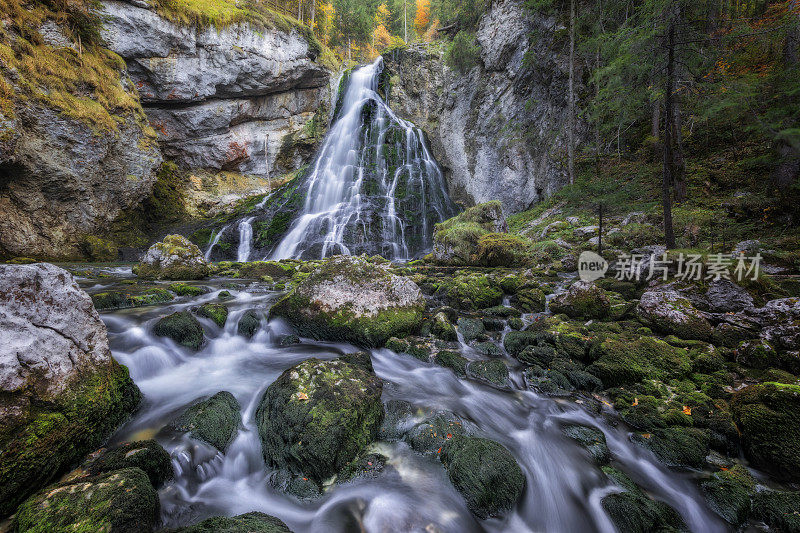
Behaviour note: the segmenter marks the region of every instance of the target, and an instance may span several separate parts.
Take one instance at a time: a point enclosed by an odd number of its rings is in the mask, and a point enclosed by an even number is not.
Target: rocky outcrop
[[[127,370],[112,359],[104,326],[88,295],[79,288],[67,271],[49,264],[0,265],[0,334],[3,339],[0,352],[0,448],[0,517],[10,513],[20,501],[49,482],[87,453],[97,448],[137,406],[141,395],[129,377]]]
[[[275,21],[271,27],[263,27],[265,23],[245,22],[224,27],[179,25],[164,18],[145,3],[104,0],[102,6],[106,20],[103,35],[111,49],[124,58],[151,123],[158,133],[163,154],[186,169],[226,170],[263,177],[276,176],[295,169],[314,153],[317,127],[322,128],[327,121],[330,72],[316,60],[320,51],[301,29],[285,21]]]
[[[300,334],[328,340],[341,340],[369,347],[381,347],[390,337],[407,335],[415,332],[421,324],[425,307],[424,297],[418,286],[411,280],[391,273],[387,264],[375,264],[362,257],[336,256],[329,259],[313,272],[289,294],[274,305],[270,312],[271,316],[285,318],[295,326]]]
[[[14,117],[6,121],[0,120],[0,210],[0,256],[31,256],[51,258],[82,258],[85,253],[85,237],[102,229],[125,209],[138,203],[150,193],[161,158],[154,136],[143,118],[134,113],[122,115],[116,131],[97,132],[87,123],[30,100],[17,106]]]
[[[206,277],[209,273],[209,266],[199,248],[181,235],[167,235],[162,241],[152,245],[145,254],[139,264],[133,266],[133,271],[137,276],[146,279],[194,280]]]
[[[479,23],[477,40],[482,49],[479,65],[463,76],[444,64],[441,48],[408,47],[385,57],[390,83],[387,102],[397,114],[415,123],[428,134],[435,158],[443,168],[452,198],[462,204],[480,203],[499,198],[508,213],[520,211],[551,194],[567,183],[565,163],[567,116],[567,43],[555,36],[559,28],[555,20],[531,15],[520,0],[504,0],[493,3]],[[585,125],[579,124],[578,140],[584,137]]]

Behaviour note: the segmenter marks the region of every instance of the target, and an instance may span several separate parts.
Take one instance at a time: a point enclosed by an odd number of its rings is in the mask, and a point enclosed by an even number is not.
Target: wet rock
[[[499,284],[492,278],[484,274],[476,273],[464,273],[444,280],[439,284],[434,296],[448,305],[464,311],[475,311],[501,304],[503,298],[503,291]]]
[[[300,340],[298,336],[293,334],[287,334],[289,335],[284,335],[279,338],[279,346],[288,346],[300,343]]]
[[[671,346],[665,342],[651,337],[644,336],[633,339],[610,336],[605,340],[592,346],[590,357],[595,361],[585,369],[600,379],[606,387],[629,385],[647,379],[660,379],[665,380],[671,377],[683,377],[691,371],[691,361],[687,350]]]
[[[291,533],[291,531],[285,523],[276,517],[259,512],[251,512],[233,517],[213,517],[202,521],[194,525],[178,529],[174,533]]]
[[[539,393],[554,396],[569,396],[575,389],[566,376],[557,370],[547,369],[537,366],[532,366],[525,369],[525,380],[527,388]]]
[[[720,313],[731,312],[735,312],[753,307],[754,302],[752,296],[743,288],[729,280],[721,279],[710,283],[708,290],[706,291],[705,298],[709,306],[709,310]]]
[[[199,316],[210,319],[220,328],[224,327],[228,317],[228,311],[227,307],[221,304],[213,303],[205,303],[197,308],[196,313]]]
[[[344,483],[358,478],[371,477],[375,477],[384,470],[388,457],[381,454],[372,452],[363,454],[358,457],[346,465],[337,477],[337,482]]]
[[[449,368],[454,371],[457,376],[462,377],[466,377],[466,369],[468,360],[455,351],[447,350],[441,350],[434,357],[434,361],[437,365]]]
[[[241,418],[240,412],[241,408],[240,404],[230,392],[221,391],[209,398],[190,407],[170,425],[175,431],[188,432],[192,437],[207,443],[224,453],[234,438],[239,427]]]
[[[424,297],[418,286],[409,279],[392,274],[386,265],[377,265],[359,257],[337,256],[327,260],[286,296],[274,305],[270,314],[287,319],[301,335],[330,340],[342,340],[369,347],[383,346],[390,337],[412,334],[421,326],[425,304]]]
[[[254,261],[242,264],[239,270],[239,277],[246,278],[261,279],[266,276],[277,279],[285,279],[293,276],[296,273],[295,264],[287,262],[267,261]]]
[[[746,455],[756,466],[770,471],[777,476],[795,481],[800,480],[800,435],[797,430],[800,425],[800,386],[777,383],[765,383],[749,386],[735,393],[731,401],[731,408],[735,422],[742,435],[742,442]]]
[[[127,468],[72,482],[54,485],[28,499],[17,510],[14,521],[14,530],[19,532],[32,531],[109,531],[125,533],[135,533],[152,530],[158,522],[160,505],[157,493],[144,472],[138,468]]]
[[[462,335],[466,343],[470,342],[477,339],[485,338],[485,326],[481,320],[468,318],[459,318],[458,323],[458,330]]]
[[[521,316],[521,312],[517,309],[502,305],[497,306],[482,310],[484,314],[489,316],[502,318],[519,317]]]
[[[210,272],[209,266],[198,246],[181,235],[167,235],[164,240],[151,246],[138,264],[133,267],[133,272],[141,278],[151,279],[193,280],[205,278]]]
[[[168,285],[168,289],[172,292],[179,296],[199,296],[208,292],[208,289],[204,287],[198,287],[186,284],[186,283],[175,282]]]
[[[689,300],[673,290],[655,290],[646,292],[642,295],[636,310],[639,319],[646,325],[664,333],[673,334],[682,339],[710,340],[712,334],[712,328],[710,324],[700,311],[695,308]]]
[[[611,308],[611,302],[606,292],[592,282],[576,281],[566,292],[556,295],[550,302],[550,310],[555,314],[565,314],[574,318],[599,319],[607,316]]]
[[[256,422],[267,464],[310,479],[319,485],[326,479],[339,472],[370,444],[376,437],[384,415],[381,399],[382,382],[375,374],[360,367],[340,360],[326,361],[311,358],[287,370],[267,388],[256,411]]]
[[[112,291],[97,293],[91,296],[93,303],[98,311],[130,308],[151,305],[168,302],[174,299],[173,295],[165,289],[159,288],[151,288],[136,294],[120,291]]]
[[[514,330],[520,330],[524,328],[525,326],[524,321],[518,318],[511,317],[508,321],[508,326]]]
[[[468,363],[466,369],[469,376],[480,379],[499,386],[504,386],[508,384],[509,377],[508,368],[502,360],[496,359],[484,361],[472,361]]]
[[[456,435],[442,446],[440,458],[454,487],[463,495],[471,511],[481,518],[499,515],[503,512],[511,509],[522,494],[525,484],[524,474],[511,453],[499,443],[484,438]]]
[[[696,428],[670,427],[670,428],[654,430],[651,434],[633,434],[632,440],[654,452],[661,462],[668,466],[679,466],[697,468],[701,467],[709,450],[709,431]]]
[[[28,265],[0,265],[0,335],[4,339],[0,346],[0,416],[2,420],[0,466],[0,516],[8,515],[27,496],[46,485],[104,442],[110,435],[138,406],[142,394],[128,375],[127,369],[115,362],[110,353],[105,327],[87,294],[80,289],[68,272],[53,265],[39,263]]]
[[[777,531],[792,533],[800,532],[800,514],[798,510],[800,506],[800,492],[786,492],[770,490],[761,490],[754,495],[752,503],[752,517],[761,520]]]
[[[241,317],[237,326],[237,333],[247,338],[252,338],[261,326],[261,313],[251,309],[246,311]],[[298,340],[294,342],[299,342],[299,338]]]
[[[538,332],[526,331],[514,331],[507,333],[504,339],[504,347],[509,354],[516,357],[528,346],[533,345],[538,345],[542,337]]]
[[[383,440],[396,440],[401,438],[418,423],[417,416],[419,410],[412,404],[404,400],[390,400],[384,405],[385,416],[379,431],[379,438]]]
[[[234,296],[227,290],[223,290],[218,293],[217,298],[220,300],[225,301],[229,300],[234,299]]]
[[[498,357],[502,356],[502,351],[498,345],[493,342],[488,341],[486,342],[482,342],[475,345],[473,347],[477,352],[490,357]]]
[[[609,495],[603,498],[602,505],[616,527],[622,533],[647,533],[660,530],[681,530],[686,529],[679,514],[665,503],[652,499],[626,475],[617,469],[610,467],[602,467],[603,472],[616,484],[623,489],[623,492]]]
[[[431,326],[431,333],[438,338],[447,341],[456,341],[458,338],[457,332],[455,327],[448,319],[447,315],[443,312],[440,312],[433,316],[433,322]]]
[[[153,333],[158,336],[170,338],[179,344],[194,350],[198,350],[202,345],[204,341],[204,335],[202,327],[189,311],[180,311],[167,316],[160,319],[154,326]]]
[[[608,463],[611,457],[610,451],[607,445],[605,436],[602,431],[590,427],[579,425],[568,425],[563,428],[564,435],[575,441],[587,450],[598,465],[603,465]]]
[[[545,310],[546,302],[546,297],[543,291],[537,287],[521,287],[511,299],[511,304],[513,305],[525,313],[543,312]]]
[[[407,434],[406,439],[414,450],[421,453],[440,454],[443,446],[450,440],[456,436],[467,434],[463,422],[458,416],[450,412],[442,411],[433,414],[423,421],[414,426]]]
[[[709,479],[702,482],[701,487],[711,508],[730,524],[737,526],[743,523],[749,517],[751,505],[751,496],[755,491],[755,481],[746,468],[741,465],[736,465],[731,468],[717,472]]]
[[[173,471],[169,454],[154,439],[124,443],[96,452],[67,478],[71,481],[80,477],[91,476],[129,468],[139,468],[146,474],[152,485],[156,488],[160,487],[164,482],[173,477]]]

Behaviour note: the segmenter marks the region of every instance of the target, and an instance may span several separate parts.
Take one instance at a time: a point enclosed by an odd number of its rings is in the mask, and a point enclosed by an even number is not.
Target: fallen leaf
[[[638,398],[635,398],[633,404],[632,402],[632,406],[636,406],[640,404],[639,403]]]
[[[441,453],[441,449],[443,448],[439,447],[437,451],[437,454],[440,454]]]
[[[301,400],[308,400],[309,398],[307,394],[302,392],[299,392],[298,395],[298,399]]]
[[[641,435],[641,436],[646,439],[650,439],[652,435],[649,433],[645,433]]]
[[[691,408],[687,406],[683,406],[683,413],[687,415],[691,415],[692,414],[692,410]]]

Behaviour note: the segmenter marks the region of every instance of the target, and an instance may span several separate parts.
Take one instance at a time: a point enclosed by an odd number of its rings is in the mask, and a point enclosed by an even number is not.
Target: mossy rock
[[[256,411],[256,423],[261,441],[263,454],[267,464],[297,475],[302,474],[319,485],[328,478],[338,473],[370,444],[376,437],[384,415],[381,399],[382,382],[375,374],[362,367],[341,360],[325,361],[310,359],[288,369],[267,388]]]
[[[454,265],[465,265],[478,264],[479,240],[484,236],[491,233],[499,234],[508,230],[502,212],[502,204],[498,201],[492,201],[471,207],[454,217],[436,225],[434,233],[434,249],[431,259],[438,263]],[[485,252],[494,252],[496,247],[490,241],[485,248]],[[484,259],[496,259],[492,254],[488,254]],[[507,248],[501,244],[500,248],[505,252]]]
[[[285,523],[276,517],[259,512],[250,512],[245,514],[232,517],[212,517],[193,525],[175,530],[174,533],[291,533],[291,531]]]
[[[529,240],[518,235],[506,233],[488,233],[483,235],[478,239],[476,253],[476,264],[491,267],[501,267],[522,266],[528,263],[531,257],[530,250],[531,244]]]
[[[199,296],[208,292],[208,288],[192,286],[185,283],[176,282],[168,285],[168,289],[172,292],[179,296],[193,296],[191,297]]]
[[[649,533],[655,531],[663,531],[686,530],[685,526],[679,514],[665,503],[652,499],[626,475],[613,467],[606,466],[602,468],[603,472],[624,491],[609,495],[602,499],[602,507],[609,515],[612,521],[620,533]]]
[[[111,531],[125,533],[135,533],[152,530],[158,522],[160,505],[157,493],[145,472],[138,468],[127,468],[68,483],[54,485],[31,497],[18,508],[14,520],[14,531],[21,532],[87,531]]]
[[[447,350],[441,350],[434,356],[434,362],[438,365],[453,370],[458,377],[466,377],[466,369],[468,360],[455,351]]]
[[[579,281],[572,284],[567,291],[556,296],[550,301],[550,310],[555,314],[565,314],[571,318],[600,319],[607,317],[611,309],[611,301],[607,293],[595,284],[590,282]]]
[[[731,408],[735,422],[742,435],[742,442],[746,455],[755,465],[770,471],[778,477],[795,481],[800,480],[800,434],[797,430],[800,426],[800,386],[771,382],[746,387],[735,393],[731,401]]]
[[[130,294],[126,292],[118,291],[112,291],[97,293],[92,296],[92,300],[97,310],[110,310],[130,308],[164,303],[173,300],[174,296],[168,290],[156,287],[148,289],[138,294]]]
[[[388,265],[376,265],[360,257],[336,256],[326,261],[271,308],[270,315],[284,318],[292,324],[300,335],[321,339],[346,341],[365,347],[381,347],[392,337],[401,337],[416,333],[422,324],[425,307],[424,295],[411,280],[392,274]]]
[[[455,436],[461,435],[465,435],[465,429],[461,419],[452,413],[448,412],[437,412],[422,422],[416,425],[407,432],[406,438],[411,448],[418,452],[428,454],[440,454],[444,444]],[[414,413],[407,413],[410,415]]]
[[[463,495],[470,510],[481,518],[496,516],[511,509],[520,497],[525,487],[525,476],[511,453],[499,443],[487,439],[461,435],[455,435],[442,446],[440,458],[454,487]]]
[[[670,378],[681,378],[691,371],[691,361],[686,349],[674,347],[660,340],[650,337],[639,337],[633,340],[623,337],[609,336],[607,339],[593,346],[590,355],[594,361],[586,370],[600,379],[606,387],[629,385],[647,379],[658,379],[664,381]]]
[[[231,393],[226,391],[221,391],[209,398],[190,407],[174,421],[170,425],[175,431],[188,432],[192,437],[207,443],[224,453],[234,438],[239,427],[241,417],[240,413],[241,407],[239,403]]]
[[[133,273],[141,278],[148,279],[192,280],[205,278],[210,274],[210,268],[199,248],[181,235],[168,235],[162,241],[151,246],[138,264],[133,267]]]
[[[244,312],[237,325],[237,331],[239,335],[248,338],[252,338],[261,326],[261,314],[255,310],[250,309]]]
[[[448,305],[458,309],[475,311],[498,305],[503,301],[503,291],[497,282],[492,278],[484,274],[473,273],[457,275],[443,280],[434,293],[435,297],[443,301]]]
[[[610,451],[607,445],[605,436],[603,432],[595,428],[579,425],[572,424],[564,427],[562,431],[566,436],[575,441],[580,445],[587,450],[597,464],[602,465],[606,464],[610,461],[611,457]]]
[[[204,341],[204,335],[202,327],[189,311],[180,311],[167,316],[160,319],[154,326],[153,333],[158,336],[170,338],[179,344],[194,350],[198,350],[202,345]]]
[[[483,314],[493,317],[507,318],[516,317],[520,317],[522,313],[517,309],[502,305],[493,307],[482,310]],[[541,297],[544,297],[543,293]]]
[[[227,290],[221,290],[217,295],[218,300],[227,301],[235,298],[234,297],[228,290]]]
[[[211,319],[219,328],[224,327],[228,317],[228,311],[227,307],[221,304],[213,303],[205,303],[198,307],[195,312],[199,316]]]
[[[384,468],[389,458],[379,453],[371,452],[362,454],[346,465],[337,477],[337,483],[344,483],[358,478],[373,477],[377,476]]]
[[[752,501],[752,518],[763,521],[772,528],[783,533],[800,533],[800,496],[800,492],[787,492],[768,490],[762,490],[755,494]]]
[[[640,321],[645,325],[665,334],[673,334],[682,339],[705,340],[711,340],[713,333],[713,329],[709,322],[702,314],[688,299],[675,291],[663,290],[646,291],[642,296],[636,309]]]
[[[433,316],[433,321],[431,325],[431,333],[436,337],[445,341],[456,341],[458,338],[457,332],[455,327],[449,320],[447,316],[444,312],[440,312]]]
[[[668,466],[677,466],[697,468],[702,466],[709,451],[709,431],[704,429],[684,427],[670,427],[663,429],[658,429],[649,434],[634,434],[631,439],[654,452],[661,462]]]
[[[474,361],[468,362],[466,369],[469,376],[500,386],[507,386],[509,379],[509,375],[508,368],[502,360],[497,359],[492,360]]]
[[[477,339],[485,339],[485,326],[482,320],[470,318],[459,318],[458,323],[458,332],[462,334],[464,341],[468,343]]]
[[[507,333],[503,341],[504,347],[508,353],[514,357],[517,357],[527,347],[533,345],[538,345],[542,336],[539,332],[529,331],[512,331]]]
[[[710,478],[701,483],[701,487],[709,505],[714,511],[729,523],[735,526],[742,524],[750,516],[751,502],[751,496],[755,491],[755,481],[748,471],[744,466],[738,464],[727,470],[723,470],[716,473]]]
[[[163,483],[173,477],[173,471],[170,456],[155,440],[150,440],[122,443],[107,449],[102,450],[83,463],[77,473],[93,476],[127,468],[139,468],[147,475],[152,485],[156,488],[160,487]]]
[[[521,330],[525,327],[525,324],[523,320],[519,318],[513,317],[508,320],[508,324],[511,329],[516,331]]]
[[[503,355],[501,349],[498,345],[490,341],[486,341],[475,344],[473,347],[474,350],[483,355],[491,357],[500,357]]]
[[[239,277],[244,278],[260,279],[266,276],[276,279],[280,279],[291,278],[295,273],[295,264],[275,261],[255,261],[241,264],[238,275]]]
[[[90,261],[101,262],[115,261],[118,256],[118,247],[112,242],[108,241],[96,236],[87,236],[84,240],[81,247],[85,255]]]

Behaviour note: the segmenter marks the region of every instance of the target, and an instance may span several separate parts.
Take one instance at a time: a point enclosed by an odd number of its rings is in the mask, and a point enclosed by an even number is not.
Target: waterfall
[[[255,217],[249,217],[242,220],[239,224],[239,244],[237,256],[237,262],[244,262],[248,261],[250,253],[253,235],[252,222]]]
[[[204,254],[206,261],[209,261],[211,256],[212,251],[215,245],[217,245],[223,233],[227,230],[228,226],[227,225],[221,228],[219,232],[215,234],[208,248]]]
[[[339,95],[341,107],[308,174],[306,199],[301,212],[272,253],[272,259],[295,258],[311,259],[337,254],[377,253],[391,259],[405,259],[430,249],[432,225],[454,215],[455,209],[447,194],[442,172],[426,146],[422,131],[394,114],[377,92],[383,62],[380,56],[376,61],[353,71],[343,97]]]

